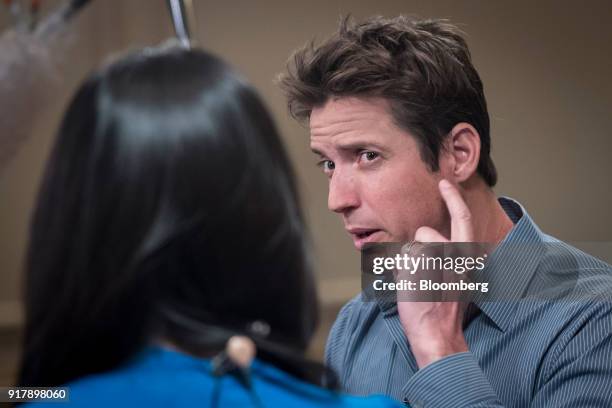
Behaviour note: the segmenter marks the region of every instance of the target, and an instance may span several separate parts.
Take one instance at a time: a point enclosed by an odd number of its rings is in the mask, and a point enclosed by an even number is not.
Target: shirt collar
[[[486,315],[491,319],[500,330],[505,331],[511,326],[514,312],[534,275],[544,252],[545,235],[538,227],[521,204],[509,197],[501,197],[498,201],[515,225],[497,247],[489,259],[484,269],[477,278],[482,281],[489,282],[490,292],[476,299],[473,303]]]

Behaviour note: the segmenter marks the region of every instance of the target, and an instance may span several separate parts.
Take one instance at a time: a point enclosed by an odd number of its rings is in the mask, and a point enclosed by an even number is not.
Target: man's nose
[[[359,195],[355,180],[350,174],[344,174],[340,172],[335,172],[330,181],[328,199],[328,208],[332,211],[339,213],[345,213],[359,206]]]

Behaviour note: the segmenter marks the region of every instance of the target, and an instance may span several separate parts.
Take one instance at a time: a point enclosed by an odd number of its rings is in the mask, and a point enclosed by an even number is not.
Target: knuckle
[[[458,213],[458,218],[462,221],[471,221],[472,217],[471,212],[466,208],[462,208]]]

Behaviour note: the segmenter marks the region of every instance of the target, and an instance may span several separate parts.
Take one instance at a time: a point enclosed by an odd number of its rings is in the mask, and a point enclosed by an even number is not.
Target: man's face
[[[387,103],[384,99],[347,97],[338,99],[331,99],[322,107],[313,109],[310,119],[311,148],[320,158],[320,165],[329,178],[328,208],[342,216],[345,228],[352,238],[356,248],[360,250],[366,242],[402,242],[412,240],[417,229],[422,226],[429,226],[445,234],[448,228],[447,213],[437,186],[438,181],[446,175],[443,166],[439,172],[432,173],[421,159],[417,142],[411,134],[395,125]]]

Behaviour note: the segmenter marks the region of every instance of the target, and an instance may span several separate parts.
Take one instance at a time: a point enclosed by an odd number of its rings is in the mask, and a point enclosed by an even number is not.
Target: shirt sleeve
[[[612,303],[602,303],[588,314],[583,315],[574,324],[580,329],[564,333],[561,340],[551,352],[551,356],[541,366],[543,374],[528,406],[534,408],[557,407],[561,408],[578,407],[585,408],[612,407],[612,308]],[[403,388],[404,401],[410,403],[414,408],[423,407],[504,407],[472,353],[465,352],[448,356],[434,362],[415,373]]]
[[[403,389],[404,401],[410,404],[413,408],[427,407],[503,407],[490,383],[474,357],[470,352],[464,352],[451,355],[436,361],[417,371],[409,380]]]

